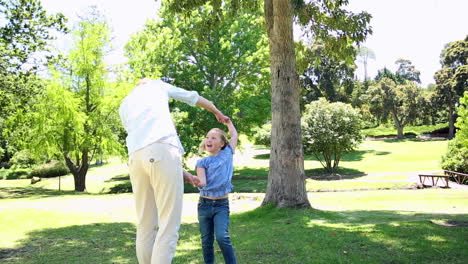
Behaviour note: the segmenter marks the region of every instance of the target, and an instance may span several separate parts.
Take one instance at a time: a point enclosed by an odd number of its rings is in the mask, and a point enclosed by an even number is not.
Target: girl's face
[[[205,147],[207,151],[213,154],[217,154],[219,151],[224,145],[224,143],[222,139],[220,134],[218,132],[211,130],[210,130],[207,135],[205,139]]]

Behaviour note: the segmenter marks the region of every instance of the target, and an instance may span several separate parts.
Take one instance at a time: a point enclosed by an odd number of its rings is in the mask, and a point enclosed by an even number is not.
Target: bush
[[[36,166],[32,169],[31,176],[34,176],[44,178],[55,177],[65,175],[69,173],[69,171],[67,167],[62,162],[58,161],[51,161],[51,162],[43,164]]]
[[[464,145],[460,139],[456,138],[449,142],[448,149],[447,153],[442,157],[442,169],[447,170],[454,171],[462,173],[468,173],[468,146]]]
[[[0,168],[0,180],[5,179],[6,179],[7,173],[8,175],[8,170],[4,168]]]
[[[132,191],[131,181],[127,181],[126,182],[120,183],[110,187],[108,193],[114,193],[112,194],[119,193],[131,193]],[[184,182],[184,193],[198,193],[199,191],[197,188],[192,186],[191,184]]]
[[[456,125],[459,130],[458,131],[455,138],[449,142],[448,151],[442,158],[442,169],[449,170],[464,173],[468,173],[468,90],[460,100],[460,105],[458,111],[459,117],[458,117]]]
[[[29,168],[36,163],[35,162],[35,161],[28,150],[24,150],[16,152],[10,160],[10,164],[16,168]]]
[[[22,179],[27,179],[32,177],[30,173],[31,170],[26,168],[19,168],[15,169],[12,169],[6,170],[6,174],[3,178],[7,180]]]
[[[335,103],[330,103],[322,98],[317,101],[314,101],[307,105],[302,118],[303,146],[305,154],[313,154],[321,163],[327,172],[331,173],[335,173],[341,158],[344,154],[353,150],[362,141],[361,126],[362,123],[359,112],[350,105],[339,102]]]
[[[269,147],[270,147],[271,143],[271,123],[269,122],[255,129],[254,128],[255,133],[252,139],[253,139],[253,142],[257,145],[263,145]]]
[[[8,162],[0,162],[0,168],[9,169],[11,166],[12,165]]]
[[[108,193],[130,193],[132,192],[132,188],[130,180],[125,182],[121,183],[115,185],[110,188]]]

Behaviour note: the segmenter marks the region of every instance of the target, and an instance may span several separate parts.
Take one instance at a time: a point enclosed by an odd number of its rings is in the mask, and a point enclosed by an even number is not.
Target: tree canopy
[[[148,77],[161,78],[179,87],[197,91],[206,98],[210,100],[227,115],[231,117],[239,132],[245,134],[252,134],[251,129],[263,123],[270,113],[270,102],[268,62],[267,37],[263,27],[264,22],[259,10],[243,12],[239,11],[235,17],[227,15],[227,11],[223,11],[219,14],[224,17],[219,23],[214,24],[210,22],[214,11],[213,6],[206,4],[191,11],[188,16],[180,14],[172,14],[165,7],[161,10],[160,19],[156,21],[149,21],[143,30],[137,33],[126,46],[126,54],[129,58],[130,69],[135,78]],[[178,102],[172,102],[171,105],[179,134],[187,155],[197,151],[199,143],[208,130],[219,125],[210,113]]]
[[[453,138],[455,131],[455,125],[456,105],[463,94],[463,92],[468,90],[468,36],[463,40],[455,41],[446,45],[441,54],[441,60],[442,68],[435,73],[434,78],[436,82],[435,91],[439,99],[439,101],[443,103],[447,111],[449,123],[449,138]]]
[[[74,177],[76,191],[84,191],[86,187],[86,175],[91,161],[98,155],[114,155],[122,152],[123,146],[119,142],[119,130],[120,122],[117,114],[118,102],[114,97],[115,91],[114,87],[106,81],[107,73],[103,59],[110,40],[110,29],[97,10],[93,9],[76,26],[73,31],[74,45],[67,57],[58,67],[52,68],[53,76],[49,81],[45,92],[34,107],[31,117],[31,128],[30,147],[38,156],[60,159],[64,160],[67,166]]]
[[[9,139],[20,136],[26,133],[20,116],[24,113],[30,111],[31,105],[35,102],[35,97],[43,91],[44,87],[37,75],[38,70],[43,69],[58,56],[51,50],[50,41],[54,39],[54,34],[68,31],[65,25],[66,19],[62,14],[49,15],[43,8],[39,0],[0,0],[0,44],[0,85],[3,89],[0,89],[0,150],[0,162],[9,160],[16,148]]]

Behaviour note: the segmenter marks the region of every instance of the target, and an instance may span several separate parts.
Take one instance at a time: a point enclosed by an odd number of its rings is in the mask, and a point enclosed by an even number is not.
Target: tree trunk
[[[86,191],[86,177],[89,166],[88,161],[88,152],[84,151],[81,158],[81,162],[77,162],[76,166],[72,160],[67,156],[69,155],[64,155],[67,167],[68,167],[74,178],[75,191],[82,192]]]
[[[448,139],[450,139],[454,138],[455,129],[454,122],[455,124],[454,112],[454,108],[449,106],[449,126]]]
[[[403,127],[402,123],[397,117],[395,113],[392,113],[392,115],[395,125],[397,129],[397,137],[398,139],[402,139],[404,138],[403,131]]]
[[[265,0],[264,5],[269,37],[272,87],[272,121],[270,167],[267,190],[263,205],[272,204],[278,207],[310,207],[305,188],[304,161],[301,137],[300,116],[300,92],[298,84],[293,37],[293,14],[290,0]]]

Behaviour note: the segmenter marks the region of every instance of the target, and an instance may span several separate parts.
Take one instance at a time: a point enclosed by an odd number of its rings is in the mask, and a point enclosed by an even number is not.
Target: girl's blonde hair
[[[229,141],[226,132],[221,129],[217,128],[214,128],[209,131],[214,131],[220,135],[221,139],[224,144],[224,146],[220,149],[224,149],[229,143]],[[199,150],[200,152],[204,152],[206,150],[205,145],[206,138],[204,139],[203,139],[199,146]]]

